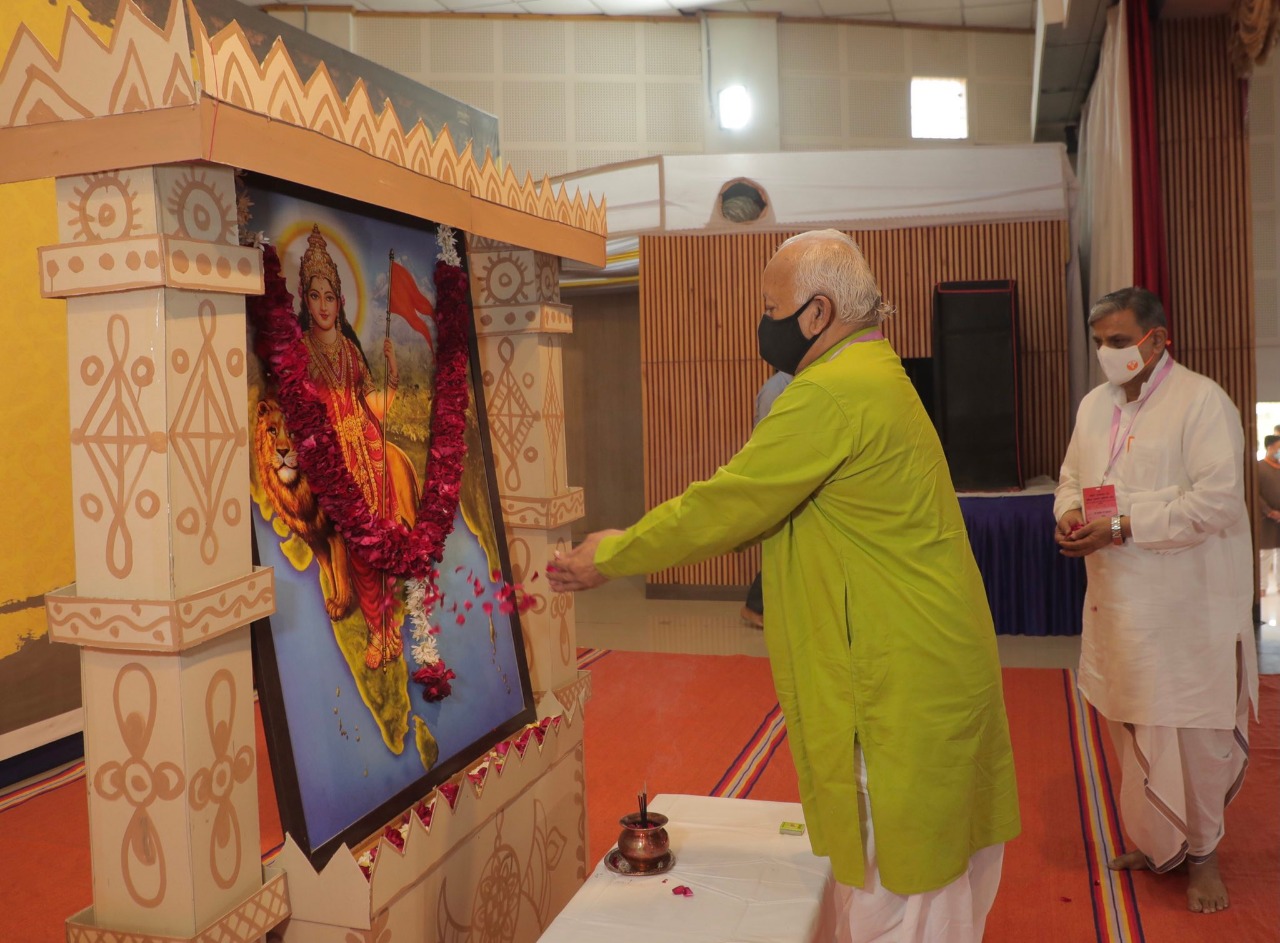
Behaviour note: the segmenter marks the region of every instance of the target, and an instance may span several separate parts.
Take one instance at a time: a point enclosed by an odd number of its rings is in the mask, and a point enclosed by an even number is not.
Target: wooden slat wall
[[[640,251],[640,305],[646,507],[651,508],[682,491],[690,482],[708,477],[741,447],[749,436],[755,394],[769,373],[756,351],[756,326],[761,309],[760,274],[785,234],[743,234],[739,235],[642,237]],[[853,232],[875,273],[884,298],[899,308],[885,329],[902,357],[930,357],[933,286],[939,281],[1008,278],[1018,281],[1021,356],[1022,458],[1026,477],[1056,473],[1067,443],[1071,419],[1068,384],[1065,272],[1070,253],[1068,226],[1064,220]],[[759,566],[758,550],[654,574],[650,583],[689,586],[746,586]]]
[[[1252,270],[1252,226],[1244,87],[1232,72],[1228,57],[1230,27],[1226,17],[1195,20],[1174,20],[1158,23],[1155,33],[1155,81],[1170,274],[1169,304],[1176,357],[1185,365],[1216,380],[1241,410],[1248,452],[1254,449],[1256,401],[1255,321]],[[1253,509],[1255,463],[1246,460],[1246,495]]]

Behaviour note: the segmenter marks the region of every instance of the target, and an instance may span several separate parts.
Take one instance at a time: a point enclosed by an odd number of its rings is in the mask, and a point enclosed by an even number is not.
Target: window
[[[911,121],[913,138],[946,139],[964,139],[968,137],[966,79],[940,78],[917,78],[911,80]]]

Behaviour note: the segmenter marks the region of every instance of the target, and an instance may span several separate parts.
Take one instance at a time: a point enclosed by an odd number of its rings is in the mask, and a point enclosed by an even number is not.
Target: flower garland
[[[440,628],[429,625],[430,612],[444,598],[437,585],[439,563],[455,520],[466,452],[465,415],[468,404],[468,284],[449,230],[440,232],[441,258],[435,267],[437,335],[435,389],[430,427],[430,447],[423,491],[415,526],[411,530],[399,522],[381,519],[372,512],[347,466],[324,402],[308,373],[309,359],[275,246],[263,246],[264,295],[247,299],[247,310],[256,330],[256,351],[277,381],[277,396],[293,437],[299,464],[318,502],[346,543],[349,551],[383,572],[408,580],[406,605],[412,621],[413,657],[419,667],[411,675],[429,702],[449,697],[455,673],[442,661],[434,638]]]
[[[421,684],[426,701],[439,701],[451,693],[451,682],[457,675],[441,661],[436,640],[440,627],[431,623],[431,616],[445,600],[436,583],[438,572],[433,568],[426,579],[412,579],[406,582],[405,607],[409,615],[413,645],[410,651],[414,660],[420,667],[412,673],[413,680]],[[537,596],[524,591],[524,585],[505,583],[499,570],[490,574],[493,582],[499,584],[493,600],[487,600],[479,604],[485,616],[492,617],[495,607],[501,614],[523,613],[537,605]],[[472,588],[474,599],[466,599],[459,605],[456,601],[450,608],[459,626],[465,624],[467,615],[486,592],[485,583],[470,571],[466,577]],[[531,584],[540,578],[535,571],[530,578]],[[460,574],[464,568],[458,567],[454,572]]]
[[[430,618],[445,598],[437,583],[445,542],[454,526],[466,453],[465,418],[470,399],[468,386],[469,336],[468,282],[450,227],[438,229],[439,259],[435,268],[437,337],[435,387],[431,417],[429,455],[417,521],[411,530],[398,521],[382,520],[371,511],[345,462],[323,399],[309,375],[309,357],[274,245],[263,244],[264,295],[247,298],[247,312],[255,328],[255,349],[278,385],[277,397],[294,440],[300,469],[309,481],[317,501],[345,541],[349,551],[382,572],[407,580],[405,605],[411,623],[412,657],[418,667],[410,674],[430,703],[450,696],[456,675],[441,658],[436,641],[440,629]],[[519,585],[506,584],[495,570],[497,608],[504,614],[527,611],[537,601]],[[451,607],[460,626],[474,603],[470,599]],[[475,598],[486,593],[482,581],[468,573]],[[482,603],[484,614],[493,615],[494,602]]]
[[[352,551],[372,567],[402,579],[431,579],[453,527],[458,504],[465,453],[465,414],[468,403],[468,285],[465,271],[440,260],[435,267],[437,336],[435,390],[430,429],[430,447],[424,487],[415,525],[411,530],[398,521],[384,520],[371,511],[343,458],[337,435],[329,421],[325,404],[308,373],[309,359],[275,247],[267,244],[264,248],[264,295],[247,298],[247,310],[256,330],[256,350],[278,383],[278,398],[294,440],[300,468],[310,482],[318,502]]]
[[[414,644],[411,650],[412,657],[419,667],[412,674],[412,679],[423,686],[423,697],[429,702],[439,701],[451,694],[451,682],[457,675],[442,661],[435,638],[440,631],[439,626],[430,625],[430,616],[435,607],[443,598],[435,583],[435,577],[424,578],[407,580],[405,605],[411,621],[411,634]]]

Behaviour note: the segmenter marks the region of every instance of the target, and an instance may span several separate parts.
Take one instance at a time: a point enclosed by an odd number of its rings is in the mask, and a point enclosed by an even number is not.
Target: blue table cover
[[[1052,493],[987,497],[960,497],[960,504],[976,561],[983,578],[997,634],[1048,635],[1080,635],[1085,582],[1084,560],[1062,557],[1054,539],[1053,497]]]

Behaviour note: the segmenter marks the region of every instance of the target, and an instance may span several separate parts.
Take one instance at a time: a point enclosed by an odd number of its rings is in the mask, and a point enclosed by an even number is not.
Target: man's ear
[[[834,320],[835,315],[833,302],[826,294],[817,294],[814,299],[814,310],[819,316],[814,319],[815,327],[815,335],[827,329]]]

